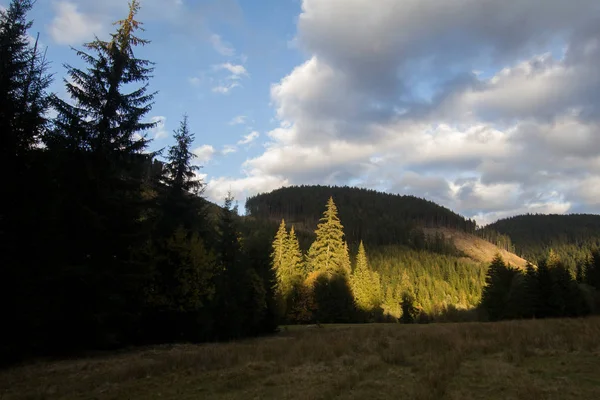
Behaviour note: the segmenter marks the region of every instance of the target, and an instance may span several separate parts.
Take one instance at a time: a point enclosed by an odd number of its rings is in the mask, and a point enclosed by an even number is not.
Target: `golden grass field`
[[[305,399],[600,399],[600,317],[575,320],[547,320],[512,322],[415,325],[391,324],[284,328],[275,336],[221,344],[160,346],[74,360],[36,362],[0,372],[0,399]]]

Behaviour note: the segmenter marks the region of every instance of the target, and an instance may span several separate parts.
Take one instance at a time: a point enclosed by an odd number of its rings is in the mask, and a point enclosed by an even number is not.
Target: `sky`
[[[135,53],[156,63],[151,88],[159,92],[149,119],[160,123],[151,133],[151,151],[172,145],[172,133],[186,112],[196,138],[193,146],[210,201],[221,203],[229,190],[243,206],[245,197],[293,184],[351,185],[430,199],[482,224],[521,213],[600,213],[600,0],[214,0],[141,0],[140,18],[146,30],[142,36],[152,42]],[[110,23],[127,16],[126,0],[39,0],[30,16],[35,20],[31,35],[39,34],[56,77],[51,90],[64,97],[65,64],[82,65],[71,47],[79,48],[94,37],[107,38],[114,28]]]

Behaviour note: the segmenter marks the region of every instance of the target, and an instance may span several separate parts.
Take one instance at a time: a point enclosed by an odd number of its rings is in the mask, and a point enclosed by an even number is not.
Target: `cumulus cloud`
[[[252,131],[252,132],[246,135],[244,135],[243,139],[242,139],[236,144],[240,145],[244,145],[252,143],[255,140],[259,137],[259,132],[255,131]]]
[[[591,187],[600,177],[600,68],[600,6],[596,0],[581,0],[575,5],[563,0],[460,0],[449,2],[430,0],[381,0],[376,8],[367,0],[303,0],[295,44],[309,54],[308,59],[271,87],[271,99],[281,126],[269,132],[264,153],[243,163],[244,182],[267,181],[272,182],[354,184],[427,197],[485,223],[495,218],[526,212],[588,210],[595,207],[597,195]]]
[[[215,153],[215,150],[213,146],[209,145],[203,145],[199,147],[198,147],[193,150],[193,154],[195,155],[194,161],[195,163],[204,164],[208,163],[212,158]]]
[[[66,45],[74,45],[92,39],[94,34],[98,34],[102,28],[102,24],[92,16],[82,13],[75,3],[67,1],[59,1],[53,3],[53,8],[56,14],[48,28],[51,37],[56,43]]]

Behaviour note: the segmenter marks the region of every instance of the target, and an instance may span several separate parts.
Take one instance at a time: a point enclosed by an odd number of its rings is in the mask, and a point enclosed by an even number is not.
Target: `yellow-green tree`
[[[277,279],[277,291],[283,303],[286,303],[295,284],[301,283],[304,277],[303,259],[298,240],[296,236],[293,226],[288,234],[285,223],[283,219],[277,232],[272,247],[273,250],[271,255],[273,268]]]
[[[278,230],[273,241],[271,257],[272,262],[272,266],[276,273],[279,279],[279,273],[284,263],[284,256],[285,256],[288,239],[288,235],[284,219],[282,219]]]
[[[303,280],[305,277],[305,270],[304,266],[303,255],[300,249],[299,242],[296,235],[294,226],[292,226],[288,235],[288,239],[285,247],[284,262],[285,267],[290,270],[285,274],[290,276],[292,283]]]
[[[327,204],[326,209],[315,232],[316,238],[309,250],[308,255],[308,264],[309,272],[322,272],[330,275],[335,274],[348,274],[350,265],[347,246],[344,240],[344,236],[343,227],[338,216],[337,208],[331,196]]]
[[[351,287],[357,307],[365,311],[372,311],[381,306],[382,296],[379,274],[370,269],[365,249],[361,240],[358,251],[356,265],[351,277]]]

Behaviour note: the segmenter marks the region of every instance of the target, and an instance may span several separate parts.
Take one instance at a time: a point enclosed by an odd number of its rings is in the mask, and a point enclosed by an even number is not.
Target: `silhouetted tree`
[[[35,2],[31,0],[12,0],[6,10],[0,11],[0,130],[1,136],[0,157],[12,174],[24,166],[22,158],[15,167],[16,160],[24,156],[38,144],[47,122],[45,114],[49,106],[49,96],[46,92],[51,82],[51,76],[47,73],[48,65],[43,52],[39,50],[39,43],[37,39],[33,45],[29,42],[28,31],[32,26],[32,22],[27,20],[27,15],[31,10]],[[4,169],[7,179],[12,176]]]
[[[402,296],[401,308],[402,312],[400,319],[401,322],[407,324],[415,322],[417,315],[417,309],[414,305],[414,300],[411,294],[405,292]]]
[[[49,221],[48,210],[53,207],[53,201],[46,195],[50,194],[49,185],[52,175],[47,175],[48,162],[38,145],[47,125],[47,114],[49,103],[48,88],[52,79],[48,72],[48,63],[45,58],[45,52],[40,50],[37,38],[30,44],[27,31],[33,26],[27,17],[35,2],[31,0],[12,0],[6,9],[0,10],[0,168],[2,180],[3,202],[0,211],[0,308],[3,328],[0,333],[0,360],[17,356],[27,344],[33,342],[33,337],[44,336],[38,332],[46,314],[43,304],[47,302],[40,290],[45,286],[42,278],[49,267],[45,261]],[[44,201],[40,201],[40,193],[45,193]],[[32,251],[33,242],[36,250]]]
[[[139,136],[155,125],[141,121],[151,109],[153,94],[147,92],[151,70],[150,62],[134,57],[134,47],[148,43],[134,35],[142,26],[135,18],[139,8],[139,1],[132,0],[127,18],[116,23],[117,28],[109,41],[96,40],[84,46],[95,55],[81,51],[76,52],[88,65],[87,71],[67,66],[67,72],[71,80],[66,82],[67,91],[73,100],[72,104],[54,97],[53,103],[58,114],[51,132],[45,138],[47,146],[54,158],[53,173],[59,195],[56,212],[57,227],[53,245],[53,263],[60,270],[52,272],[48,283],[61,294],[63,300],[54,305],[65,318],[55,323],[62,328],[56,339],[68,346],[78,343],[85,345],[92,343],[97,346],[118,345],[135,340],[143,299],[140,293],[150,272],[149,266],[141,260],[139,253],[148,239],[149,231],[144,214],[147,207],[143,195],[145,180],[144,168],[150,156],[143,154],[147,140]]]
[[[486,311],[490,320],[494,321],[504,318],[506,313],[506,306],[513,279],[517,272],[505,264],[499,253],[493,260],[489,267],[486,279],[486,285],[483,290],[481,304]]]

